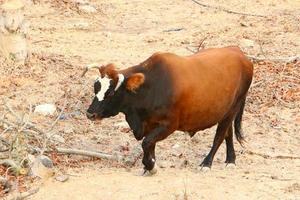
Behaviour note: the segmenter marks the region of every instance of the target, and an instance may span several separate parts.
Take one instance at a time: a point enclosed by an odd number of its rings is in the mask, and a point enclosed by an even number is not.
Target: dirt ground
[[[243,149],[235,140],[237,163],[235,168],[225,166],[225,145],[222,145],[216,155],[211,171],[205,173],[196,169],[209,150],[214,136],[215,127],[198,133],[191,139],[188,135],[178,131],[157,145],[157,158],[158,174],[152,177],[142,177],[137,175],[142,169],[140,157],[134,166],[129,167],[113,161],[97,160],[74,164],[74,160],[81,160],[80,156],[65,156],[55,163],[57,172],[70,175],[69,181],[63,183],[56,181],[52,178],[43,183],[38,193],[28,198],[33,200],[70,199],[196,199],[300,199],[300,61],[286,62],[278,62],[296,56],[300,56],[300,0],[259,0],[253,1],[231,0],[213,0],[206,4],[220,8],[204,7],[191,0],[149,1],[122,1],[114,0],[90,1],[98,10],[93,14],[85,14],[77,11],[74,1],[56,1],[39,1],[25,8],[26,17],[30,24],[28,38],[30,53],[29,61],[25,67],[0,68],[0,93],[17,111],[25,111],[30,104],[34,106],[44,103],[54,103],[60,110],[67,101],[63,118],[55,125],[55,132],[65,140],[57,141],[57,146],[75,148],[112,153],[116,152],[125,156],[131,153],[139,144],[130,132],[125,131],[126,126],[123,114],[97,123],[87,120],[84,113],[92,99],[93,83],[97,71],[89,71],[84,78],[80,76],[85,66],[91,63],[115,63],[120,69],[140,63],[156,51],[166,51],[184,55],[192,54],[203,39],[203,48],[239,45],[247,55],[266,59],[254,63],[255,71],[253,86],[250,90],[244,115],[243,126],[247,142]],[[33,114],[32,121],[41,127],[49,127],[56,117],[44,117]],[[227,12],[219,8],[245,13],[264,16],[251,16]],[[35,184],[27,184],[28,189]]]

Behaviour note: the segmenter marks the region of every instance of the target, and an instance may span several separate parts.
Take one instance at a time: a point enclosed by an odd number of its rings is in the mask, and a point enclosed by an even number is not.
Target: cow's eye
[[[105,94],[105,97],[112,97],[114,94],[114,90],[110,90],[106,92],[108,93]]]
[[[94,93],[96,94],[100,91],[101,87],[101,85],[99,81],[98,81],[94,83]]]

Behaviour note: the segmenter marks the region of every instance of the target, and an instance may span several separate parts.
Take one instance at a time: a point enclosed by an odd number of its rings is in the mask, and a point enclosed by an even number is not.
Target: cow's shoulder
[[[157,52],[155,53],[143,62],[140,65],[145,68],[149,70],[156,68],[159,68],[166,65],[172,61],[173,57],[176,57],[176,55],[171,53],[163,52]]]

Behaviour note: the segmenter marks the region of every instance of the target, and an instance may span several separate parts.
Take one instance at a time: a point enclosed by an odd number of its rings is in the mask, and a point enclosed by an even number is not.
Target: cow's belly
[[[194,132],[199,130],[203,130],[209,128],[213,126],[222,120],[225,116],[232,108],[235,101],[235,95],[236,97],[235,91],[231,91],[227,93],[220,95],[215,94],[211,96],[211,94],[206,97],[205,95],[200,95],[198,99],[197,96],[192,96],[188,99],[185,99],[185,104],[182,104],[178,107],[180,115],[179,116],[179,124],[178,129],[184,131],[190,131]]]

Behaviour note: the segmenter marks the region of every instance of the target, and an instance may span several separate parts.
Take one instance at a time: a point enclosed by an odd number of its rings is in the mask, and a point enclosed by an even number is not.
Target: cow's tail
[[[234,122],[234,130],[237,141],[238,141],[243,148],[245,140],[243,135],[242,132],[241,124],[242,122],[242,118],[244,110],[245,105],[246,97],[244,97],[241,102],[240,107],[235,117]]]

